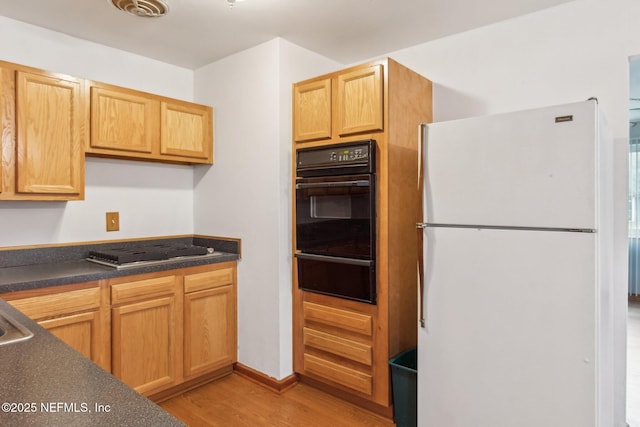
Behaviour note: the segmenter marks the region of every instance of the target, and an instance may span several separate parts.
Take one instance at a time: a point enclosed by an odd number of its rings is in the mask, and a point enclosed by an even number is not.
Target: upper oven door
[[[373,260],[375,256],[375,180],[373,174],[310,178],[301,178],[296,180],[296,234],[297,250],[305,253]]]

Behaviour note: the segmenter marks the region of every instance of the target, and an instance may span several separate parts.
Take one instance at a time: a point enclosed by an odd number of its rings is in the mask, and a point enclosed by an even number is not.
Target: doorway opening
[[[629,189],[628,210],[629,222],[628,226],[629,250],[628,297],[627,340],[627,421],[630,427],[640,427],[640,57],[635,57],[630,59],[629,78]]]

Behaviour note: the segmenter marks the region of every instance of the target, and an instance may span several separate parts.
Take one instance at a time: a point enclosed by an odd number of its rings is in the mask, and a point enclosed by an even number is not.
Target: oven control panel
[[[361,141],[300,149],[296,151],[297,169],[298,175],[303,176],[305,172],[323,170],[332,175],[331,168],[352,167],[361,167],[365,169],[363,173],[370,173],[374,170],[375,140],[365,140]]]
[[[348,148],[340,150],[332,151],[329,153],[329,161],[334,162],[349,162],[354,160],[358,160],[367,159],[369,154],[367,147],[357,147],[355,148]]]

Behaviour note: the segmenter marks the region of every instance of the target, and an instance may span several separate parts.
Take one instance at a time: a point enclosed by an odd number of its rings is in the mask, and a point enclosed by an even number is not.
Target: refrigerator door
[[[596,425],[595,294],[596,283],[595,234],[546,231],[517,231],[444,228],[427,228],[425,232],[425,291],[424,296],[426,328],[418,328],[418,425],[422,427],[444,426],[451,427],[559,427],[570,426],[591,427]]]
[[[526,227],[595,229],[597,106],[595,100],[526,111],[436,123],[427,126],[424,150],[426,204],[425,222],[434,223]]]

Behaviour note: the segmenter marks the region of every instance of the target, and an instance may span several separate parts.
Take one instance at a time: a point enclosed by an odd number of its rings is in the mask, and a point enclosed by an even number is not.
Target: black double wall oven
[[[361,141],[298,149],[296,153],[296,256],[299,289],[374,304],[376,303],[376,195],[375,159],[376,147],[374,139]]]

